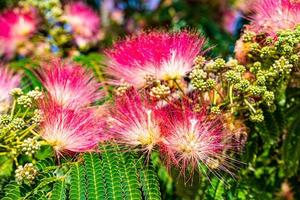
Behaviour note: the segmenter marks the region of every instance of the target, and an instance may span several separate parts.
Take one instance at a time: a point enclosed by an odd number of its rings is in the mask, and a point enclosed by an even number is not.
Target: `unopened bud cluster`
[[[15,173],[16,181],[20,184],[24,182],[24,183],[28,183],[31,184],[34,180],[37,174],[37,170],[33,164],[32,163],[28,163],[23,166],[19,166],[15,171]]]
[[[158,99],[163,99],[167,97],[169,94],[170,96],[171,91],[169,87],[165,85],[161,84],[159,84],[156,86],[151,88],[150,95],[150,96],[154,97]]]
[[[0,151],[6,152],[8,156],[13,158],[17,158],[21,155],[25,154],[26,155],[33,156],[40,148],[40,143],[39,138],[33,136],[34,130],[40,123],[43,119],[43,114],[37,107],[36,102],[42,98],[42,93],[37,89],[30,91],[27,93],[23,93],[23,91],[18,88],[14,88],[10,93],[14,102],[10,109],[6,113],[0,114],[0,142],[5,148],[0,147]]]
[[[220,113],[220,110],[231,110],[231,112],[243,112],[245,115],[250,117],[250,120],[258,122],[264,119],[262,112],[260,110],[260,105],[264,104],[270,107],[273,106],[275,98],[274,91],[271,90],[271,87],[268,87],[267,82],[269,81],[267,76],[259,70],[250,72],[245,65],[240,65],[238,61],[234,59],[231,59],[225,63],[225,60],[218,58],[219,59],[204,62],[200,65],[195,64],[193,71],[189,74],[190,82],[193,88],[202,92],[207,92],[206,98],[211,106],[210,111],[216,114]],[[262,65],[259,61],[254,64],[258,68]],[[279,63],[287,63],[282,61]],[[284,68],[281,64],[281,69]]]
[[[41,91],[40,92],[38,88],[34,89],[36,90],[31,91],[26,94],[23,94],[19,96],[16,98],[17,102],[17,104],[21,105],[26,108],[31,107],[32,107],[34,103],[43,97],[43,95]]]
[[[36,137],[31,137],[33,138],[28,138],[24,140],[21,146],[21,148],[22,152],[23,152],[27,155],[32,155],[37,152],[40,148],[40,143]]]
[[[115,89],[115,93],[117,96],[121,96],[126,93],[126,92],[130,87],[131,86],[127,83],[123,81],[121,81],[121,84]]]

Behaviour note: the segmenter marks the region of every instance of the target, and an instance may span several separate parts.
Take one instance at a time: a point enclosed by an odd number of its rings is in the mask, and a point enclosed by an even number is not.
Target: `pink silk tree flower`
[[[186,170],[190,169],[192,172],[200,167],[206,166],[212,169],[217,168],[229,172],[225,165],[227,161],[223,152],[231,147],[228,143],[228,135],[224,129],[222,121],[218,119],[212,119],[207,115],[207,111],[203,108],[202,110],[197,112],[193,110],[192,106],[185,103],[181,107],[167,106],[161,115],[162,117],[161,131],[164,138],[161,145],[161,149],[162,151],[168,166],[172,164],[181,168],[183,175]]]
[[[159,128],[158,123],[155,119],[156,108],[154,107],[144,99],[140,95],[136,90],[131,89],[121,96],[117,96],[114,107],[112,110],[110,118],[110,128],[109,132],[113,135],[117,142],[127,145],[134,148],[140,148],[144,151],[148,153],[154,148],[161,138],[161,136]]]
[[[44,120],[42,121],[40,133],[42,138],[46,140],[57,152],[64,152],[68,151],[73,152],[81,152],[90,151],[94,149],[100,141],[104,140],[103,134],[105,126],[105,121],[99,118],[95,110],[91,109],[72,109],[64,108],[59,106],[53,102],[49,101],[45,101],[40,104],[40,108],[44,116]]]
[[[142,87],[145,82],[145,78],[150,76],[157,79],[164,80],[180,79],[186,75],[187,73],[191,71],[195,57],[201,53],[201,49],[205,43],[205,39],[194,33],[190,33],[186,31],[176,33],[158,32],[143,33],[139,35],[120,42],[116,43],[113,48],[107,51],[106,53],[109,59],[108,64],[107,73],[118,81],[122,80],[137,87]]]
[[[98,14],[90,7],[84,3],[79,1],[78,2],[74,2],[66,5],[65,10],[65,12],[62,18],[65,21],[70,25],[76,42],[78,46],[84,46],[90,43],[94,43],[98,41],[99,37],[100,23],[100,18]]]
[[[5,112],[7,111],[11,102],[10,91],[14,88],[18,87],[20,83],[21,80],[21,76],[19,74],[15,74],[10,70],[8,68],[1,65],[0,66],[0,113]]]
[[[286,29],[292,29],[296,27],[296,26],[300,24],[300,2],[295,1],[291,0],[260,0],[254,6],[254,12],[256,13],[251,19],[251,23],[247,27],[248,30],[253,31],[257,33],[266,33],[270,35],[275,35],[278,31]]]
[[[2,54],[9,58],[13,56],[18,46],[27,40],[37,31],[37,27],[39,20],[36,9],[32,8],[15,8],[11,10],[7,10],[0,14],[0,54]]]
[[[59,105],[64,107],[73,108],[78,108],[82,107],[87,106],[103,96],[103,93],[99,89],[100,85],[94,78],[92,72],[85,69],[81,66],[77,64],[71,63],[65,63],[58,59],[54,59],[49,64],[45,64],[39,72],[41,82],[46,89],[51,99]]]

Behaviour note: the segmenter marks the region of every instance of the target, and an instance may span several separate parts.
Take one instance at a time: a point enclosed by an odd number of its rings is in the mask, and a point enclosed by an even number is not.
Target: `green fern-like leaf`
[[[65,200],[66,198],[66,188],[65,181],[63,180],[60,181],[55,183],[53,188],[52,193],[50,200]]]
[[[70,192],[69,196],[70,200],[82,200],[86,199],[86,191],[85,178],[84,167],[78,163],[75,163],[75,164],[71,169]]]
[[[87,181],[87,196],[89,200],[95,200],[106,199],[105,184],[104,178],[103,175],[103,171],[101,163],[101,161],[98,154],[94,153],[86,153],[84,156],[85,165]]]
[[[141,191],[140,190],[140,186],[137,175],[137,170],[136,166],[135,159],[132,154],[128,153],[124,153],[120,150],[119,146],[115,145],[116,152],[117,156],[119,159],[119,172],[122,177],[122,182],[125,199],[132,200],[138,200],[142,199]]]
[[[38,186],[33,189],[32,191],[28,192],[24,198],[25,199],[31,199],[39,192],[43,192],[40,190],[42,190],[47,186],[55,182],[60,180],[60,178],[56,177],[48,177],[43,179],[42,179],[38,185]]]
[[[120,164],[118,160],[118,158],[111,147],[107,145],[101,145],[100,149],[101,149],[103,165],[103,170],[106,181],[107,190],[108,199],[115,200],[123,199],[124,196],[122,192],[122,179],[119,173],[118,165]]]
[[[19,186],[15,181],[11,181],[8,185],[6,185],[4,189],[5,195],[6,196],[1,199],[3,200],[17,200],[21,198],[20,190]]]
[[[159,183],[157,179],[157,176],[154,170],[150,165],[149,163],[147,167],[145,167],[141,164],[139,165],[141,166],[140,173],[140,180],[142,184],[142,190],[146,200],[160,200],[161,198]]]

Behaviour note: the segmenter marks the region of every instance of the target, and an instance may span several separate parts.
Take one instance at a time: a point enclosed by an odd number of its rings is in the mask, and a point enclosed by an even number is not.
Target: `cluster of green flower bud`
[[[26,108],[32,107],[34,105],[34,101],[35,102],[42,98],[43,96],[42,92],[37,88],[36,89],[31,91],[26,94],[17,93],[20,94],[22,94],[18,96],[16,93],[12,94],[16,97],[17,104],[22,106]]]
[[[203,69],[202,70],[200,65],[199,65],[195,67],[190,74],[189,77],[191,81],[191,83],[194,88],[204,92],[204,91],[208,91],[212,89],[215,85],[216,83],[214,79],[208,78],[208,74]]]
[[[1,145],[0,150],[3,155],[5,155],[11,159],[17,160],[20,156],[24,155],[28,155],[34,159],[35,154],[40,148],[40,139],[34,136],[35,134],[34,129],[39,125],[43,118],[43,114],[37,107],[36,101],[40,100],[43,97],[41,92],[37,89],[24,93],[20,88],[14,88],[10,93],[14,102],[13,104],[7,112],[7,113],[0,114],[0,141]],[[31,102],[29,103],[25,103],[23,102]]]
[[[247,66],[252,73],[259,73],[265,75],[267,81],[269,86],[277,86],[281,84],[286,84],[291,74],[296,67],[299,66],[299,61],[300,53],[299,49],[300,37],[300,26],[298,26],[293,30],[283,30],[278,33],[276,37],[272,37],[265,35],[254,35],[252,40],[242,40],[246,43],[251,47],[247,55]],[[244,35],[250,35],[246,31],[241,38],[248,37]]]
[[[257,62],[254,64],[255,70],[249,71],[248,66],[240,65],[237,60],[231,59],[226,62],[222,59],[219,58],[213,61],[209,61],[201,62],[201,66],[196,64],[189,76],[190,82],[194,89],[204,92],[211,92],[206,97],[212,98],[209,100],[211,105],[210,110],[213,113],[218,113],[222,110],[229,110],[232,112],[242,112],[253,121],[258,122],[263,120],[263,115],[260,111],[260,105],[264,104],[270,107],[274,106],[275,95],[271,88],[267,87],[267,82],[269,81],[268,76],[261,72],[261,63]],[[216,100],[216,95],[222,96],[222,100]],[[216,94],[211,95],[213,91]],[[279,62],[283,64],[283,61]]]
[[[23,92],[21,88],[15,88],[11,90],[10,93],[11,96],[16,97],[20,96],[24,93]]]
[[[7,127],[9,128],[9,130],[15,131],[23,129],[26,125],[23,118],[17,118],[19,117],[15,118],[10,122],[12,123],[9,123]]]
[[[35,111],[34,109],[33,115],[31,119],[31,124],[34,124],[39,125],[43,120],[43,112],[41,110],[37,109]]]
[[[256,112],[252,112],[249,117],[249,119],[253,122],[262,122],[264,119],[263,111],[261,109],[257,109]]]
[[[25,183],[29,184],[33,183],[34,180],[37,174],[37,170],[35,166],[31,163],[27,163],[23,166],[19,166],[15,171],[15,175],[16,181],[20,184]]]
[[[270,111],[274,111],[276,108],[274,101],[279,99],[275,99],[275,97],[280,98],[280,95],[276,96],[279,93],[284,93],[285,88],[290,82],[293,77],[293,72],[295,72],[300,63],[299,64],[300,51],[299,47],[300,39],[300,25],[293,30],[284,30],[279,32],[276,37],[260,34],[257,35],[253,32],[246,31],[242,36],[240,41],[244,44],[237,47],[237,57],[244,66],[239,65],[237,62],[235,64],[232,60],[230,65],[229,61],[225,64],[229,68],[222,71],[223,77],[222,88],[227,90],[226,85],[224,87],[224,80],[233,86],[232,96],[230,106],[234,105],[238,108],[246,107],[249,108],[249,118],[251,121],[260,122],[263,120],[263,112],[260,108],[262,104],[267,105]],[[240,57],[244,55],[247,57]],[[211,63],[210,66],[214,66]]]
[[[163,99],[170,95],[171,91],[171,89],[167,86],[163,84],[160,84],[160,83],[156,86],[151,88],[150,95],[150,96],[154,97],[158,99]]]
[[[117,96],[121,96],[126,93],[126,92],[130,87],[130,85],[122,80],[121,81],[120,85],[116,88],[114,92]]]
[[[0,115],[0,128],[2,128],[8,125],[11,121],[11,117],[7,114],[4,114]]]
[[[22,152],[23,152],[27,155],[32,155],[36,153],[40,148],[40,142],[39,142],[37,137],[31,137],[33,138],[28,138],[24,140],[21,146],[21,148]]]

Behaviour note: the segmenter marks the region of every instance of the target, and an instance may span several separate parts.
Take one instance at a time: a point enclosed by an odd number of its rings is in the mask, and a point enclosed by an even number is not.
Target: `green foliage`
[[[10,67],[18,71],[24,72],[23,73],[23,74],[21,82],[21,86],[24,90],[26,92],[33,90],[37,87],[42,89],[42,85],[40,81],[37,77],[34,71],[38,66],[38,62],[28,58],[25,59],[21,59],[10,63]]]
[[[1,199],[3,200],[17,200],[21,197],[19,185],[16,182],[12,181],[10,183],[6,185],[4,189],[5,195],[6,196]]]
[[[85,199],[85,185],[86,185],[85,181],[84,166],[80,165],[78,164],[80,163],[75,163],[75,165],[71,168],[70,179],[70,192],[69,196],[70,200],[78,200]]]
[[[84,155],[85,167],[87,182],[87,195],[88,199],[95,200],[105,199],[106,195],[105,187],[105,183],[103,175],[103,167],[101,164],[101,160],[99,159],[99,155],[95,153],[88,153]]]
[[[4,190],[6,199],[15,197],[11,195],[16,195],[22,199],[49,199],[62,200],[66,199],[75,200],[82,200],[86,199],[91,200],[138,200],[142,199],[153,200],[157,200],[161,199],[160,194],[160,190],[157,176],[155,170],[151,167],[151,163],[146,163],[143,157],[139,158],[139,156],[130,152],[125,148],[114,144],[100,144],[100,153],[86,153],[80,156],[78,162],[64,162],[58,166],[50,159],[41,160],[35,164],[38,174],[35,181],[32,185],[25,184],[19,185],[14,182],[6,185]]]
[[[285,172],[288,177],[294,176],[299,172],[300,156],[300,111],[299,113],[300,105],[299,101],[300,99],[300,91],[299,89],[295,90],[296,89],[292,90],[288,90],[288,96],[289,102],[288,100],[287,104],[289,107],[285,116],[288,120],[289,119],[287,128],[289,129],[284,130],[285,132],[285,138],[283,142],[282,153],[285,168]]]
[[[161,197],[158,180],[153,168],[150,166],[147,168],[141,169],[139,174],[141,180],[143,193],[145,197],[146,200],[157,200],[161,199]]]
[[[66,198],[66,187],[65,182],[66,181],[62,180],[60,181],[59,181],[54,184],[50,200],[65,200]]]

